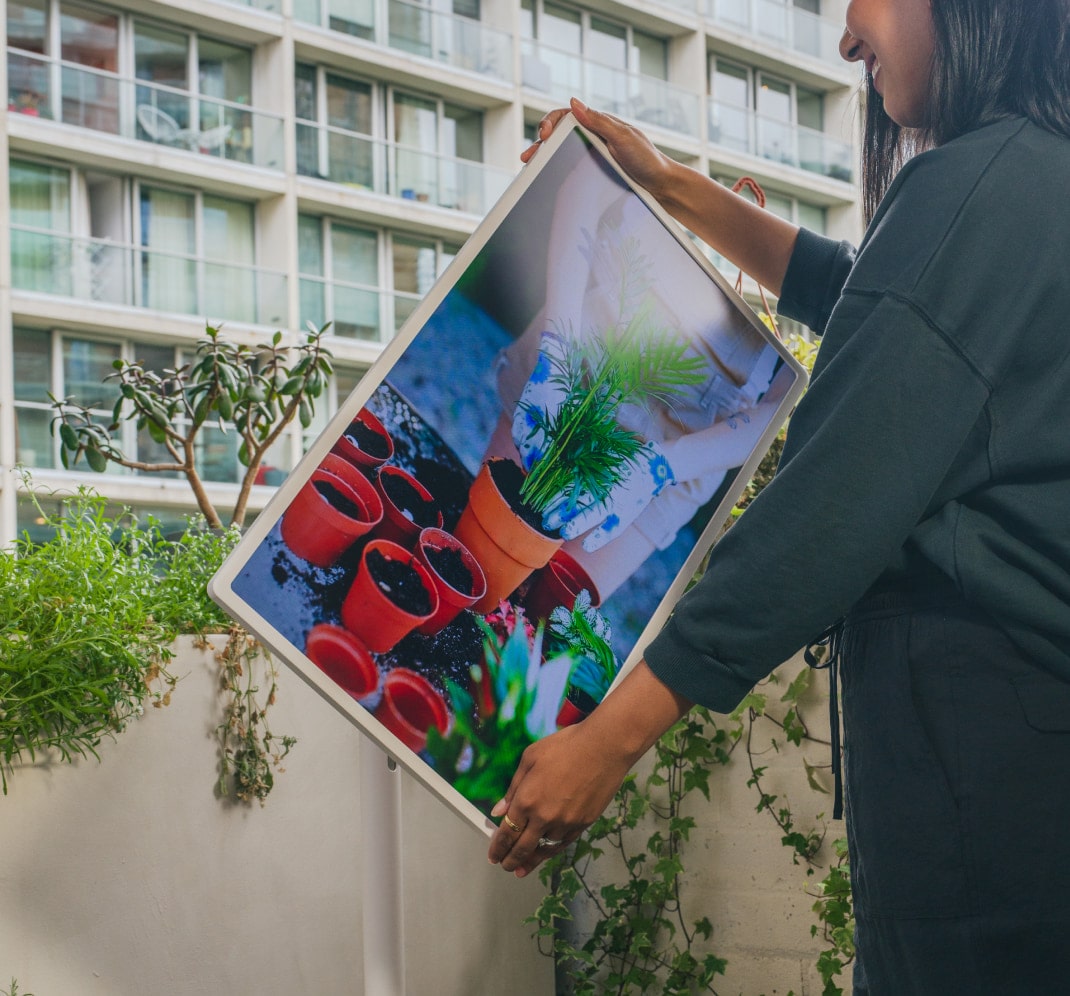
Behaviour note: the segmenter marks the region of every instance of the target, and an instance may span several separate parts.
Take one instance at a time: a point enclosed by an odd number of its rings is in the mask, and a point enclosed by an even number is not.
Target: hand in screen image
[[[780,361],[775,350],[736,314],[685,250],[673,243],[654,214],[621,184],[590,183],[590,172],[608,168],[593,158],[582,160],[562,184],[551,223],[544,304],[523,333],[499,356],[497,372],[502,418],[487,453],[517,458],[529,475],[537,474],[569,406],[595,406],[601,389],[622,401],[580,439],[574,440],[564,471],[553,476],[555,491],[542,494],[543,526],[566,538],[566,549],[587,569],[606,598],[655,551],[672,545],[679,530],[718,492],[728,472],[742,465],[766,428],[791,377],[776,378]],[[640,387],[621,399],[619,375],[638,374]],[[638,347],[616,368],[613,362],[631,347]]]

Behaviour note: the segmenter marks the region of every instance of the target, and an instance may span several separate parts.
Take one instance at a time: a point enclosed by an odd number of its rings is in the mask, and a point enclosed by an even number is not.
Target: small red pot
[[[377,538],[368,542],[361,554],[361,561],[356,575],[342,605],[341,614],[343,625],[373,652],[380,653],[389,650],[405,636],[430,619],[438,609],[438,595],[433,581],[426,567],[418,561],[414,553],[388,540]],[[381,554],[387,561],[401,562],[412,568],[426,593],[430,608],[422,614],[414,614],[395,602],[376,582],[368,565],[368,558],[373,552]]]
[[[281,526],[282,537],[287,546],[298,556],[320,567],[330,567],[358,539],[379,524],[383,516],[382,501],[372,484],[357,468],[341,457],[329,453],[298,493],[283,515]]]
[[[346,431],[335,443],[331,452],[342,457],[355,465],[370,477],[374,477],[377,468],[391,458],[394,453],[394,442],[381,422],[368,408],[362,408]],[[362,446],[362,437],[373,437],[375,442],[369,446],[366,438]]]
[[[412,751],[419,753],[426,747],[428,730],[434,725],[443,735],[449,727],[449,712],[442,696],[427,679],[415,672],[405,668],[395,668],[387,673],[383,680],[381,700],[373,715]]]
[[[588,714],[578,707],[576,704],[566,697],[563,702],[556,718],[556,722],[559,729],[576,724],[585,719]]]
[[[353,698],[361,699],[375,691],[379,683],[379,672],[372,654],[364,644],[344,628],[329,624],[318,624],[311,629],[306,637],[305,654],[329,677]]]
[[[554,555],[546,566],[533,579],[525,600],[525,608],[530,619],[548,619],[554,608],[564,606],[571,611],[580,592],[585,589],[590,593],[592,606],[597,607],[601,602],[600,595],[595,584],[585,569],[565,550],[561,549]]]
[[[486,592],[486,580],[481,568],[469,550],[452,534],[439,528],[430,527],[422,530],[416,543],[416,555],[428,570],[439,596],[439,608],[429,620],[418,627],[419,632],[430,635],[436,633],[454,620],[461,611],[473,605]],[[433,552],[448,549],[456,551],[471,576],[470,590],[466,591],[459,589],[437,571],[432,561]]]
[[[383,520],[377,531],[377,538],[387,539],[409,549],[413,549],[422,529],[430,525],[441,529],[443,519],[440,509],[434,506],[434,497],[412,474],[395,465],[380,466],[375,482],[384,510]],[[405,483],[423,503],[423,511],[430,509],[433,522],[422,522],[410,517],[391,497],[386,483],[392,479]],[[409,509],[410,515],[415,510]]]

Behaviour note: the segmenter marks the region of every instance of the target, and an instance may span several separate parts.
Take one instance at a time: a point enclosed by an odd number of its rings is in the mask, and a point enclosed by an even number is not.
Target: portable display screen
[[[805,385],[805,372],[676,224],[616,167],[602,144],[567,117],[512,183],[262,512],[212,582],[211,595],[368,736],[474,826],[489,831],[488,812],[503,795],[524,747],[594,708],[668,616]]]

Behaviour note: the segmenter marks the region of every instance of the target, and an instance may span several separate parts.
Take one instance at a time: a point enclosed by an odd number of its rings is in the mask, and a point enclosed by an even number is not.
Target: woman
[[[574,103],[576,118],[604,138],[622,165],[678,219],[780,296],[780,310],[824,333],[811,387],[794,415],[778,476],[716,548],[705,578],[682,601],[641,662],[587,720],[530,748],[496,814],[504,818],[491,843],[489,859],[522,876],[581,832],[603,810],[635,760],[694,702],[729,711],[757,679],[824,629],[841,620],[847,818],[857,923],[856,994],[1047,993],[1063,991],[1070,954],[1070,787],[1070,336],[1064,331],[1070,294],[1070,0],[850,0],[841,55],[864,64],[867,78],[864,198],[872,217],[858,252],[772,219],[659,153],[628,125]],[[541,125],[544,136],[563,112],[553,112]]]

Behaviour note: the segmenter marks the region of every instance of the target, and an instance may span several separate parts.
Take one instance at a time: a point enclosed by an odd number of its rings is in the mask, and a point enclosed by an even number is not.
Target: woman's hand
[[[593,110],[576,98],[572,98],[569,108],[559,108],[550,112],[540,121],[537,132],[538,140],[521,154],[521,160],[526,163],[534,156],[541,142],[548,138],[560,120],[571,111],[578,122],[605,142],[615,161],[638,183],[659,200],[670,189],[670,180],[678,164],[655,148],[643,132],[615,116]]]
[[[488,859],[521,878],[574,841],[594,822],[610,803],[630,768],[632,762],[609,744],[599,743],[588,718],[578,724],[567,727],[527,748],[505,796],[492,811],[492,815],[503,819],[491,842]]]
[[[580,836],[606,809],[629,771],[651,745],[689,709],[692,703],[665,686],[641,660],[585,719],[527,747],[505,797],[493,809],[491,815],[502,820],[490,843],[489,860],[522,878]]]

